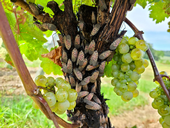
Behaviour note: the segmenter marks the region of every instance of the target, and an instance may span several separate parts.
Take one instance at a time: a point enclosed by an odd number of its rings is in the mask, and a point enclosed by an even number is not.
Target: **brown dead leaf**
[[[62,51],[62,46],[60,46],[56,49],[53,49],[53,50],[46,54],[42,54],[41,56],[45,58],[48,58],[53,61],[53,62],[61,67],[62,65],[60,59],[61,55],[62,57],[61,49]]]

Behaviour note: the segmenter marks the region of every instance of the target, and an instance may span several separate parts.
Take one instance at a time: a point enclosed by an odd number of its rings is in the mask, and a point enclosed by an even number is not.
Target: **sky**
[[[149,6],[148,6],[144,9],[140,6],[138,5],[131,10],[133,11],[130,11],[127,13],[127,17],[138,29],[143,31],[144,33],[144,38],[147,42],[152,44],[154,49],[159,50],[169,50],[170,52],[170,33],[167,32],[168,26],[168,21],[170,21],[170,18],[169,18],[162,22],[158,24],[156,24],[150,17],[149,19],[149,14],[150,12],[148,10]],[[133,32],[129,26],[124,23],[122,28],[124,28],[128,31],[127,34],[129,36],[133,36],[134,33]]]

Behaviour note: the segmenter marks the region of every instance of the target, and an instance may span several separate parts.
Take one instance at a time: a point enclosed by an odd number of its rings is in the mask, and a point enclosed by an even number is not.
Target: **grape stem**
[[[56,128],[60,128],[58,124],[58,123],[64,127],[67,128],[78,128],[79,125],[77,124],[70,124],[66,122],[62,119],[53,113],[47,103],[44,99],[41,94],[37,91],[38,89],[31,76],[25,64],[14,37],[8,21],[1,2],[0,3],[0,24],[0,34],[3,40],[3,42],[13,62],[19,76],[23,84],[27,94],[31,97],[41,110],[46,116],[49,119],[53,121]]]
[[[154,74],[154,78],[155,76],[154,80],[158,81],[161,86],[163,89],[163,90],[167,97],[170,103],[170,90],[167,89],[162,79],[162,76],[160,75],[157,67],[153,56],[150,49],[148,47],[148,50],[146,52],[148,56],[152,66]],[[125,17],[125,22],[129,25],[134,32],[135,34],[134,36],[141,40],[145,40],[144,39],[142,34],[144,34],[143,31],[139,31],[136,27],[131,21],[126,18]]]
[[[46,88],[47,87],[37,86],[39,89],[43,89],[49,91],[47,92],[51,92],[55,93],[56,92],[51,90]]]

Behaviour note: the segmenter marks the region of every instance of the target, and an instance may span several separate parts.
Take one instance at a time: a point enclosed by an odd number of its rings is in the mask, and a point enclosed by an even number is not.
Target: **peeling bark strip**
[[[81,5],[78,12],[78,20],[76,17],[74,13],[73,14],[72,0],[64,0],[64,11],[60,10],[57,3],[53,1],[48,2],[47,7],[51,8],[54,13],[53,19],[52,17],[51,19],[47,13],[39,14],[33,8],[36,6],[30,8],[27,3],[22,0],[15,0],[14,3],[22,7],[33,15],[35,18],[48,26],[54,26],[52,29],[58,29],[61,33],[60,38],[59,45],[62,45],[62,68],[66,80],[69,81],[72,86],[78,93],[78,97],[74,111],[68,111],[69,116],[68,118],[74,123],[80,124],[80,127],[85,128],[111,128],[111,124],[107,114],[108,114],[108,107],[103,96],[101,95],[100,90],[101,84],[100,77],[104,75],[105,62],[111,59],[109,57],[114,55],[115,45],[113,43],[116,39],[121,37],[125,33],[118,35],[121,24],[125,18],[126,11],[131,7],[130,2],[132,0],[116,0],[111,13],[110,12],[110,0],[95,0],[96,4],[96,7],[92,7],[84,5]],[[65,128],[75,127],[75,125],[64,124]],[[62,121],[58,120],[61,125]],[[50,29],[48,27],[44,29]]]

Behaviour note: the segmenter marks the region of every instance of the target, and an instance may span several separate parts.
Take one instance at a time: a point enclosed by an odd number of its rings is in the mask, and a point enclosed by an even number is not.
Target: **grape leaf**
[[[137,0],[136,3],[137,4],[138,4],[143,7],[143,10],[145,8],[147,4],[147,0]]]
[[[161,1],[158,2],[150,6],[152,7],[149,8],[150,12],[150,18],[152,18],[154,22],[155,20],[157,24],[158,23],[159,23],[165,20],[165,18],[168,18],[168,15],[164,12],[163,7],[164,3]]]
[[[164,4],[163,8],[168,15],[170,15],[170,0],[165,0],[164,3]]]
[[[104,75],[107,77],[113,77],[112,74],[112,66],[114,62],[113,60],[111,61],[105,66]]]

